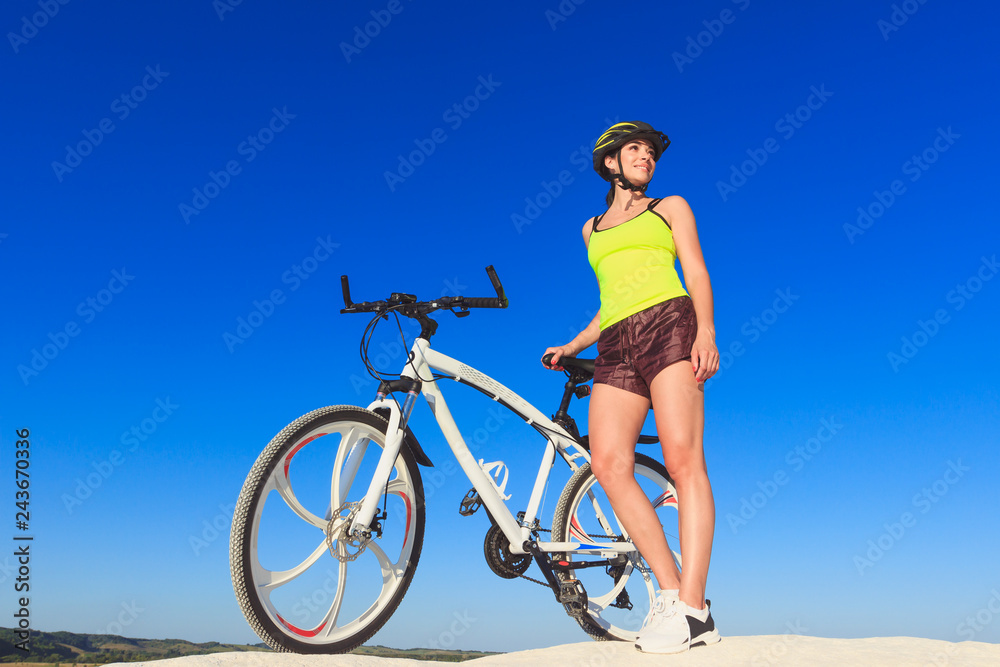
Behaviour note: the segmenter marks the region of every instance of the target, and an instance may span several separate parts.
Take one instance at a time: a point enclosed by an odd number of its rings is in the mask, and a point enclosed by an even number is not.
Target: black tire
[[[235,593],[247,621],[260,638],[276,651],[304,653],[343,653],[367,641],[385,624],[402,600],[411,581],[420,556],[424,531],[425,511],[422,483],[412,452],[404,446],[396,460],[385,497],[387,516],[379,522],[382,536],[373,537],[356,559],[342,563],[330,550],[335,549],[341,557],[358,549],[337,538],[338,510],[344,502],[359,502],[366,492],[385,439],[388,422],[379,415],[355,406],[330,406],[304,415],[287,426],[268,444],[250,471],[234,511],[230,544],[230,566]],[[353,478],[344,471],[357,462]],[[344,586],[350,569],[350,586]]]
[[[635,552],[615,569],[608,567],[576,568],[569,573],[556,571],[560,581],[574,576],[582,583],[588,595],[588,613],[576,618],[582,628],[595,640],[634,641],[656,596],[656,585],[651,572],[639,553]],[[615,516],[588,463],[577,470],[564,488],[554,515],[552,540],[565,542],[614,543],[630,540]],[[681,562],[678,547],[676,490],[668,472],[662,464],[645,455],[635,454],[635,475],[659,515],[678,568]],[[595,555],[566,553],[556,555],[553,560],[564,559],[573,562],[601,560]]]

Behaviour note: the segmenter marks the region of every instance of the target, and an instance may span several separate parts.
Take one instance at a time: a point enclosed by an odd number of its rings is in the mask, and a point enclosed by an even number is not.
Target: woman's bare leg
[[[603,383],[595,383],[590,400],[589,417],[589,432],[592,470],[611,502],[615,513],[655,576],[661,589],[676,589],[680,587],[681,578],[670,551],[661,525],[649,498],[645,494],[636,479],[634,467],[636,443],[650,406],[649,400],[642,396]],[[685,364],[689,371],[691,364]]]
[[[656,375],[650,385],[654,415],[663,451],[665,465],[676,486],[678,500],[680,549],[682,561],[679,592],[680,600],[695,609],[702,610],[715,526],[715,505],[705,463],[703,444],[704,422],[704,385],[696,382],[689,360],[672,364]]]

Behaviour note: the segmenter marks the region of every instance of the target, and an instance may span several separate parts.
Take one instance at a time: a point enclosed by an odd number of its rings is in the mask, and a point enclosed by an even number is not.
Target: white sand
[[[846,667],[854,665],[895,667],[908,666],[1000,666],[1000,645],[977,642],[952,643],[943,641],[905,637],[858,639],[834,639],[789,635],[745,637],[724,637],[720,643],[672,656],[661,656],[638,653],[630,644],[619,642],[586,642],[487,657],[461,663],[473,667],[484,667],[522,665],[592,667],[619,665],[660,665],[667,664],[728,667],[743,665],[752,667],[779,666],[817,666]],[[291,654],[230,652],[146,662],[114,663],[118,667],[149,665],[160,667],[396,667],[441,664],[407,659],[382,658],[347,654],[314,656]]]

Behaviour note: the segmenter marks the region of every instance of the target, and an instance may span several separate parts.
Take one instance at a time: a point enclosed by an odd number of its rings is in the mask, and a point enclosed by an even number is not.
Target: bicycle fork
[[[390,382],[384,382],[380,387],[375,400],[367,408],[370,412],[379,409],[388,410],[389,414],[385,443],[370,484],[346,534],[358,539],[370,537],[370,525],[378,509],[379,499],[386,490],[391,473],[405,436],[408,419],[415,405],[420,392],[420,381],[408,378]],[[403,388],[408,392],[401,408],[396,401],[387,399],[388,392]]]

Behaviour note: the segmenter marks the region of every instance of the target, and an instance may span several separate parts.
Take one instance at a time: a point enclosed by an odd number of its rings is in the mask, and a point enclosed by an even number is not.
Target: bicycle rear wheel
[[[587,613],[576,618],[582,628],[597,640],[634,641],[658,592],[651,571],[637,550],[620,558],[619,563],[602,567],[575,568],[567,572],[556,572],[560,581],[575,577],[584,585],[588,599]],[[587,463],[581,467],[568,482],[561,496],[554,515],[553,540],[586,543],[599,546],[631,541],[627,533],[614,514],[609,500]],[[647,456],[635,454],[635,477],[654,508],[663,527],[678,568],[680,564],[676,489],[663,465]],[[566,553],[552,560],[563,559],[572,563],[594,562],[602,559],[595,555]]]
[[[274,650],[304,653],[341,653],[360,645],[380,629],[399,605],[412,579],[421,552],[425,515],[422,484],[414,457],[405,445],[396,460],[384,496],[385,517],[372,522],[374,535],[367,544],[345,539],[341,530],[355,504],[364,497],[384,445],[388,421],[376,414],[355,406],[332,406],[313,411],[285,427],[262,452],[245,482],[234,513],[230,546],[230,564],[235,593],[251,628]]]

